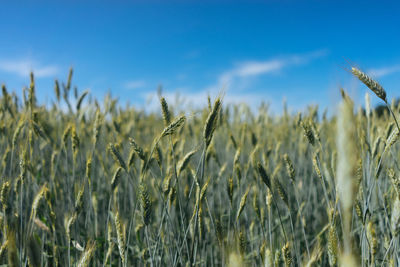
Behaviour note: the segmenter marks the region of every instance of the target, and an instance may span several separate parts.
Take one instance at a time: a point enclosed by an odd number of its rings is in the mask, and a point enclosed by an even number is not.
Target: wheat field
[[[342,99],[336,114],[330,118],[313,106],[296,114],[271,115],[267,105],[261,105],[256,113],[244,105],[225,105],[223,96],[208,100],[208,106],[201,109],[180,112],[160,95],[160,112],[148,113],[130,106],[124,107],[111,97],[98,100],[72,86],[72,69],[66,82],[54,82],[55,98],[53,105],[40,105],[36,98],[35,80],[32,73],[29,88],[24,88],[20,98],[3,85],[0,109],[0,228],[0,265],[9,266],[283,266],[400,266],[400,207],[399,126],[397,122],[400,107],[391,102],[382,86],[357,68],[352,68],[350,72],[372,91],[366,95],[365,108],[355,106],[346,91],[342,89]],[[379,98],[386,107],[385,113],[379,114],[370,105],[370,97]]]

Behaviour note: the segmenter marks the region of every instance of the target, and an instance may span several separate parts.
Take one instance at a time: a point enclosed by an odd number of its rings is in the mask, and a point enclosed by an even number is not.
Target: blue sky
[[[48,104],[54,98],[53,87],[55,78],[65,81],[70,65],[75,69],[73,83],[82,91],[88,89],[95,96],[101,98],[109,91],[123,102],[127,101],[138,106],[152,108],[156,103],[155,93],[158,85],[162,84],[164,95],[173,103],[177,93],[189,103],[200,105],[206,103],[206,95],[216,96],[223,88],[225,95],[225,103],[245,102],[255,107],[262,101],[270,102],[273,112],[280,112],[284,98],[292,111],[304,109],[308,104],[318,104],[322,108],[334,109],[339,97],[339,87],[344,87],[355,99],[364,99],[365,88],[342,68],[347,66],[346,58],[379,80],[391,97],[400,97],[398,86],[400,79],[400,4],[396,1],[290,1],[149,1],[4,1],[0,10],[0,83],[5,83],[10,90],[21,92],[22,87],[29,84],[29,71],[33,70],[36,75],[39,100]]]

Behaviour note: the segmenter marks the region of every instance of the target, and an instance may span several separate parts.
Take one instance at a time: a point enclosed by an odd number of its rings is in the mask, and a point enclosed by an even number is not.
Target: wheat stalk
[[[237,212],[236,219],[237,222],[246,204],[247,197],[249,192],[249,188],[247,188],[245,192],[242,196],[240,201],[239,208]]]
[[[386,96],[386,92],[381,85],[374,80],[365,73],[358,69],[352,66],[351,71],[353,74],[355,76],[377,95],[380,98],[384,101],[386,102],[387,101]]]
[[[222,106],[222,102],[220,98],[218,97],[215,101],[211,111],[207,117],[203,132],[203,136],[205,141],[206,148],[210,145],[213,135],[217,125],[218,115],[220,111]]]
[[[86,246],[86,248],[81,257],[77,266],[80,267],[85,267],[89,266],[91,258],[92,258],[96,248],[96,242],[92,241],[89,241]]]

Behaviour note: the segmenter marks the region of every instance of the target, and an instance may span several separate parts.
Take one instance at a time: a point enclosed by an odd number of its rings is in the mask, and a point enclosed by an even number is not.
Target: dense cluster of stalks
[[[400,266],[400,177],[397,115],[400,107],[388,104],[385,90],[376,82],[354,67],[351,72],[387,104],[388,112],[380,117],[370,107],[368,94],[366,98],[366,109],[357,109],[345,91],[336,117],[328,118],[312,106],[305,112],[292,115],[285,111],[280,117],[269,115],[267,105],[262,105],[255,115],[245,105],[223,106],[223,97],[219,97],[202,110],[188,110],[180,114],[160,95],[160,114],[149,114],[131,107],[122,108],[114,98],[106,97],[101,105],[86,92],[80,94],[72,85],[72,70],[66,84],[55,82],[56,99],[52,107],[40,105],[36,99],[34,75],[20,98],[3,86],[0,110],[0,263],[12,266],[285,266]]]

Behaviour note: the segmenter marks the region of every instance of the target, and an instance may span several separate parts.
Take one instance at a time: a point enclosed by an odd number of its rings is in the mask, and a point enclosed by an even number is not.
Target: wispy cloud
[[[127,90],[128,89],[132,90],[141,88],[145,86],[146,86],[146,82],[142,80],[132,80],[134,81],[129,81],[124,84],[124,86]]]
[[[59,73],[59,68],[54,65],[44,65],[32,60],[28,59],[24,59],[20,60],[0,60],[0,71],[6,72],[20,76],[25,77],[29,76],[30,72],[33,71],[36,77],[40,78],[53,76]]]
[[[326,50],[318,50],[310,53],[297,55],[293,55],[261,61],[251,61],[243,62],[236,64],[236,66],[226,71],[219,75],[218,79],[218,83],[213,85],[209,89],[216,87],[220,88],[223,87],[227,87],[231,86],[233,82],[239,79],[242,80],[263,75],[275,73],[280,71],[291,66],[307,64],[309,62],[313,60],[327,55],[328,51]]]
[[[393,66],[389,66],[380,68],[376,68],[368,70],[368,73],[373,76],[377,78],[378,78],[389,75],[395,73],[400,72],[400,65],[395,65]]]

